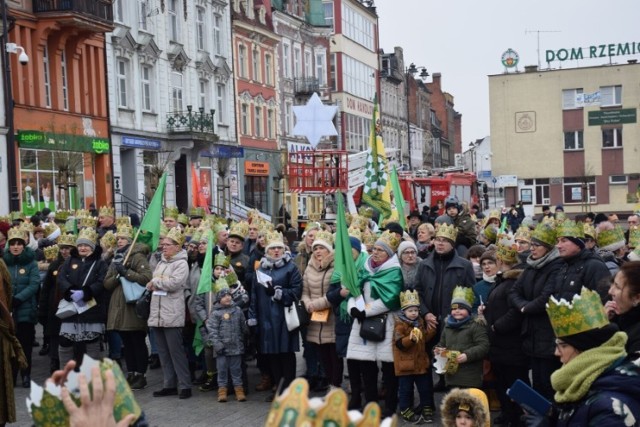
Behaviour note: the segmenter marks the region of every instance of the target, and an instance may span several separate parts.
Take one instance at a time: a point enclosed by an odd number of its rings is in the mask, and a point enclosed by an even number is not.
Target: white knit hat
[[[408,249],[412,249],[416,251],[417,253],[417,247],[413,242],[409,241],[402,241],[398,247],[397,254],[400,259],[404,251]]]

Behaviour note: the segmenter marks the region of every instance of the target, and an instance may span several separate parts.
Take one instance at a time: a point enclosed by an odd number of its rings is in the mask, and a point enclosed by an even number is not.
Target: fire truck
[[[478,203],[478,188],[476,174],[457,170],[454,168],[441,170],[435,173],[427,171],[403,172],[399,172],[399,180],[404,199],[410,211],[417,210],[421,211],[424,206],[430,207],[436,205],[438,201],[443,201],[450,195],[455,195],[462,202],[468,202],[470,206],[474,204]]]

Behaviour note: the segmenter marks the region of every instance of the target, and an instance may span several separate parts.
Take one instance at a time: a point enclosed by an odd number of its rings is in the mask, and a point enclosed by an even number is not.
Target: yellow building
[[[490,102],[490,122],[493,177],[510,176],[514,179],[498,179],[498,183],[504,182],[505,205],[522,200],[528,207],[527,212],[540,213],[542,205],[562,206],[569,215],[588,211],[628,213],[635,209],[640,178],[640,127],[637,121],[637,109],[640,103],[640,65],[630,60],[628,64],[539,71],[536,66],[526,67],[524,73],[511,73],[489,76]]]

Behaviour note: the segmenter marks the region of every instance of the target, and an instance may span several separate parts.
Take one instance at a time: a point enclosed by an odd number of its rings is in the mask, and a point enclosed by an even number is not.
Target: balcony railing
[[[169,133],[190,132],[215,133],[214,118],[215,110],[211,109],[209,113],[205,113],[204,108],[200,108],[197,112],[192,111],[192,106],[189,105],[186,112],[182,111],[172,112],[167,115],[167,128]]]
[[[314,92],[319,92],[319,79],[314,77],[308,77],[304,78],[294,78],[294,92],[297,94],[310,94]]]
[[[34,13],[56,12],[73,12],[86,15],[92,18],[111,23],[113,22],[113,1],[109,0],[33,0],[33,9]]]

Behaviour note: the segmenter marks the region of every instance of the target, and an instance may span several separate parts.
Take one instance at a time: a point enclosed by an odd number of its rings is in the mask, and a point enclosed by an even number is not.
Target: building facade
[[[637,202],[640,179],[640,128],[637,122],[637,107],[640,100],[640,88],[637,83],[640,65],[634,62],[627,64],[540,71],[535,67],[527,67],[525,73],[493,75],[489,77],[490,100],[492,161],[494,175],[517,175],[517,179],[504,186],[505,203],[513,203],[520,200],[540,213],[540,205],[563,205],[566,213],[576,213],[592,211],[625,213],[631,211]]]
[[[444,168],[455,165],[455,153],[461,153],[460,140],[460,135],[456,136],[456,129],[461,129],[461,115],[455,109],[454,96],[447,92],[443,91],[441,73],[437,72],[432,75],[432,82],[426,84],[431,95],[431,110],[430,114],[431,130],[433,138],[433,168]],[[456,141],[458,141],[458,145],[456,148]]]

